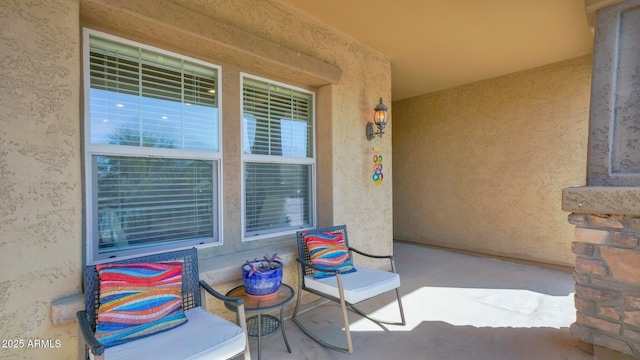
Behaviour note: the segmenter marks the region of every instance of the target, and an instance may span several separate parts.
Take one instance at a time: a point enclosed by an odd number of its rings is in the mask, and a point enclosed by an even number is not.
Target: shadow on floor
[[[284,322],[292,353],[287,353],[279,332],[262,340],[262,359],[407,359],[445,360],[520,360],[524,359],[557,360],[586,360],[594,357],[580,349],[578,340],[569,334],[568,327],[575,319],[573,296],[574,282],[570,273],[539,268],[461,254],[404,243],[395,243],[394,252],[402,284],[401,291],[407,322],[405,327],[391,326],[385,331],[355,314],[349,314],[355,352],[351,355],[328,350],[307,337],[288,319]],[[327,303],[303,313],[301,320],[337,343],[344,344],[339,305]],[[399,317],[394,300],[392,293],[361,303],[361,308],[379,317],[395,319]],[[257,346],[255,340],[251,340],[252,358],[257,358]]]

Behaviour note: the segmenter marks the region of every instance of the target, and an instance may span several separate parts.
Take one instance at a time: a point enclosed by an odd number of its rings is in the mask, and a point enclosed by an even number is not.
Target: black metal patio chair
[[[164,264],[170,263],[177,269],[182,262],[182,309],[187,320],[178,326],[157,333],[107,347],[95,336],[101,299],[100,293],[101,285],[100,276],[96,265],[87,266],[84,279],[85,293],[85,309],[77,313],[79,331],[78,338],[78,359],[84,360],[91,354],[92,358],[113,360],[118,359],[181,359],[225,359],[244,354],[245,360],[250,360],[243,300],[239,298],[225,296],[217,292],[203,281],[199,279],[197,249],[176,251],[134,258],[108,263],[110,265],[159,263]],[[207,292],[217,299],[234,304],[237,309],[235,324],[205,310],[205,296]],[[174,297],[174,302],[179,303],[179,298]],[[151,299],[157,295],[150,295]]]
[[[307,335],[320,344],[334,350],[351,354],[353,350],[353,346],[347,313],[347,308],[377,324],[387,331],[383,324],[404,326],[406,322],[399,292],[400,278],[396,271],[393,255],[373,255],[365,253],[349,246],[346,225],[337,226],[297,232],[298,256],[297,260],[299,277],[297,302],[292,317],[293,322]],[[304,326],[298,316],[303,290],[340,304],[341,308],[346,340],[346,347],[330,343],[312,332],[308,327]],[[393,290],[395,290],[399,311],[400,321],[392,322],[372,318],[354,305]],[[391,266],[391,271],[380,270],[368,267],[354,265],[355,271],[344,263],[337,265],[333,262],[337,259],[344,259],[351,261],[354,252],[367,257],[379,259],[389,259]],[[309,246],[313,247],[311,252]]]

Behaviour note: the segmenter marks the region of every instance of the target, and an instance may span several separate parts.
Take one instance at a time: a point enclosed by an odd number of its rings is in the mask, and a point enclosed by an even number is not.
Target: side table
[[[261,337],[273,334],[280,328],[288,352],[292,353],[286,337],[283,321],[284,315],[284,307],[291,302],[294,296],[294,290],[288,285],[283,283],[275,297],[265,300],[245,294],[244,286],[241,285],[230,290],[226,295],[234,297],[239,297],[243,298],[245,309],[245,313],[249,314],[253,313],[257,314],[247,318],[247,332],[249,337],[256,337],[258,342],[258,360],[261,358]],[[280,314],[279,318],[263,313],[280,308]],[[236,308],[233,304],[225,303],[227,308],[235,312]]]

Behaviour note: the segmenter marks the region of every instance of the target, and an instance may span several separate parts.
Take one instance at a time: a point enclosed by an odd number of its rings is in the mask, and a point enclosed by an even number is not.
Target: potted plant
[[[281,260],[276,253],[270,256],[266,254],[260,260],[256,258],[250,261],[248,260],[241,266],[242,272],[242,282],[244,286],[245,292],[248,296],[261,299],[268,299],[276,296],[282,282],[282,271],[284,266]]]

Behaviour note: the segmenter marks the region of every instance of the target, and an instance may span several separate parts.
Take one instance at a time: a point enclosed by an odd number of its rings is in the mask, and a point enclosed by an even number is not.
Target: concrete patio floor
[[[405,327],[389,326],[387,333],[369,321],[349,312],[355,354],[349,355],[326,349],[304,335],[290,319],[285,319],[285,329],[293,353],[287,353],[280,332],[262,339],[262,359],[414,359],[437,360],[521,360],[525,359],[564,360],[591,360],[594,356],[584,351],[585,346],[569,334],[568,328],[575,319],[573,292],[574,282],[569,269],[555,270],[497,260],[404,243],[394,243],[397,269],[401,276],[401,291],[407,323]],[[344,341],[338,305],[326,303],[302,313],[301,320],[338,342]],[[399,319],[393,292],[379,298],[361,303],[361,308],[384,318]],[[252,358],[257,359],[257,344],[255,339],[250,339]]]

